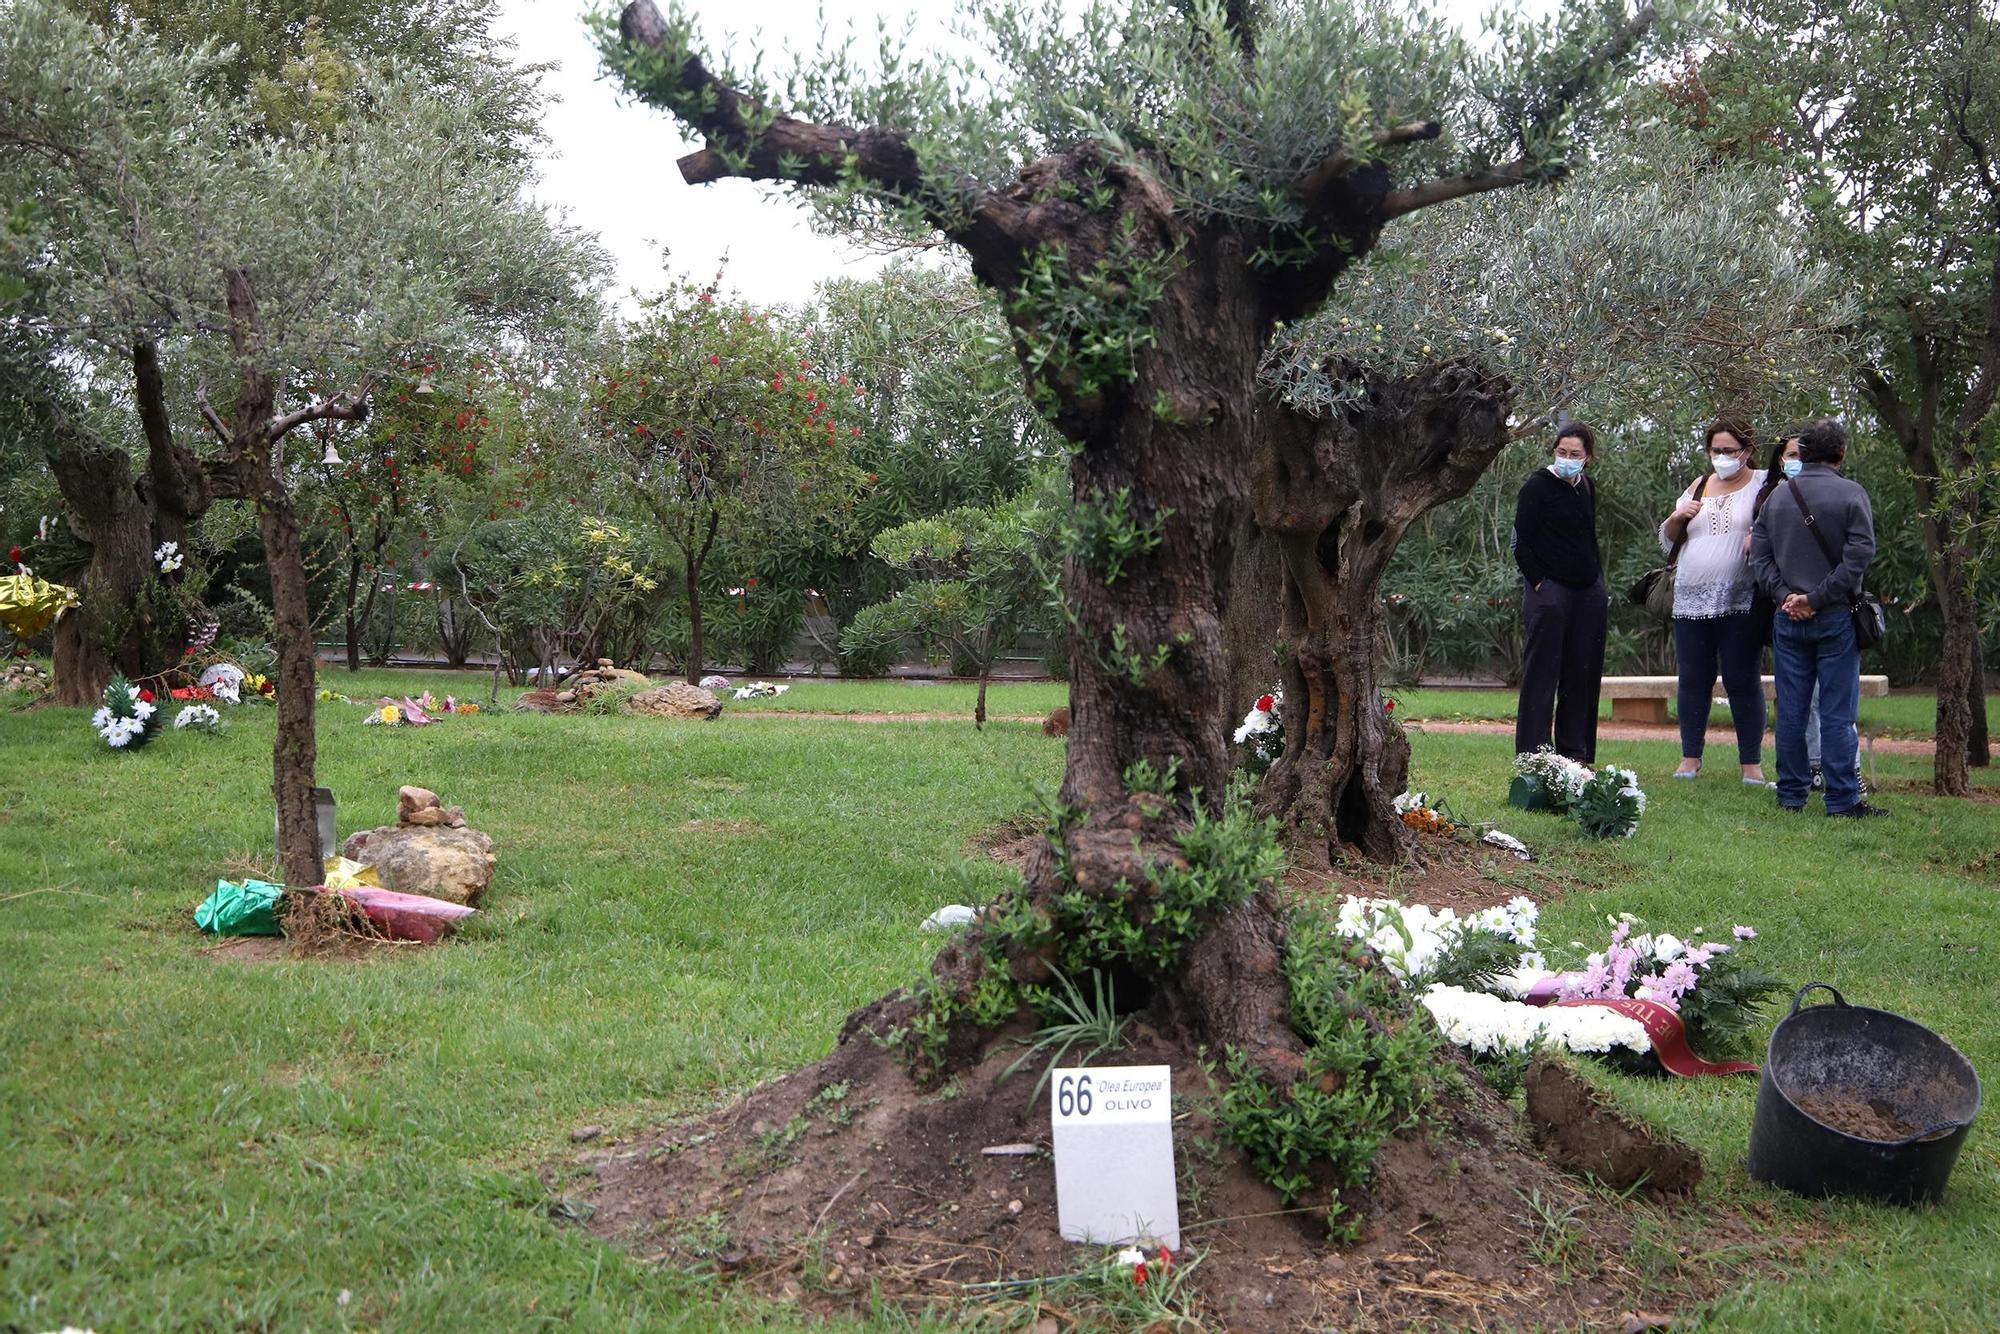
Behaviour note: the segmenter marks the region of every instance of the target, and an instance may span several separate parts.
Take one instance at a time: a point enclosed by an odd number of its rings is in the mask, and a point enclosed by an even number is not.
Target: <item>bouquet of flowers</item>
[[[1516,755],[1513,768],[1515,777],[1509,792],[1510,805],[1531,810],[1549,810],[1559,814],[1566,813],[1580,792],[1594,775],[1589,768],[1557,753],[1550,747],[1545,746],[1537,750]]]
[[[1534,949],[1539,907],[1530,899],[1520,895],[1503,905],[1462,916],[1449,908],[1435,909],[1390,898],[1365,899],[1348,895],[1334,920],[1335,933],[1367,944],[1398,978],[1416,989],[1445,983],[1490,990],[1500,979],[1523,969],[1541,970],[1545,961]]]
[[[1630,837],[1636,832],[1646,805],[1646,798],[1633,771],[1608,765],[1589,778],[1570,801],[1569,812],[1585,832],[1599,839]]]
[[[1764,1006],[1787,986],[1782,980],[1747,963],[1739,946],[1758,935],[1752,927],[1735,925],[1732,941],[1705,941],[1703,928],[1686,941],[1667,933],[1645,933],[1643,921],[1627,913],[1606,919],[1614,928],[1605,949],[1587,955],[1582,969],[1556,976],[1562,1000],[1631,998],[1654,1001],[1679,1014],[1693,1049],[1712,1060],[1740,1053],[1754,1029]]]
[[[741,700],[756,698],[773,698],[787,692],[790,688],[788,684],[776,684],[760,681],[736,688],[732,691],[734,698]]]
[[[241,668],[232,663],[220,662],[212,664],[203,670],[198,680],[198,687],[208,692],[208,697],[220,700],[233,705],[241,702],[241,690],[246,675]]]
[[[1631,837],[1636,831],[1647,800],[1634,771],[1610,765],[1596,772],[1545,747],[1517,755],[1509,795],[1510,804],[1527,810],[1546,810],[1573,818],[1585,832],[1596,838]]]
[[[192,730],[211,735],[219,735],[223,726],[219,713],[211,705],[195,703],[186,705],[175,715],[174,724],[175,730]]]
[[[1406,826],[1418,832],[1450,835],[1458,829],[1458,823],[1442,803],[1434,803],[1426,792],[1405,792],[1394,799],[1394,809]]]
[[[1258,697],[1233,736],[1234,743],[1248,748],[1246,767],[1256,774],[1266,772],[1284,752],[1284,737],[1280,715],[1282,691],[1275,691]]]
[[[92,726],[110,747],[117,749],[136,749],[146,744],[159,732],[161,725],[153,694],[150,690],[136,688],[120,673],[114,677],[103,693],[101,706],[92,717]]]

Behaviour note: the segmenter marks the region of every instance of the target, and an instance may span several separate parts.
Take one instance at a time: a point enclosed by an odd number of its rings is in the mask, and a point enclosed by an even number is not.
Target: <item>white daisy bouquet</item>
[[[1595,773],[1579,790],[1570,803],[1569,813],[1586,833],[1600,839],[1628,838],[1635,834],[1646,805],[1646,797],[1633,771],[1607,765]]]
[[[92,717],[93,728],[111,748],[119,750],[137,749],[151,740],[160,730],[161,722],[151,690],[135,687],[122,673],[115,676],[105,689],[100,707]]]
[[[182,708],[176,715],[173,724],[176,730],[190,730],[211,735],[219,735],[223,726],[221,718],[216,709],[206,704],[191,704]]]

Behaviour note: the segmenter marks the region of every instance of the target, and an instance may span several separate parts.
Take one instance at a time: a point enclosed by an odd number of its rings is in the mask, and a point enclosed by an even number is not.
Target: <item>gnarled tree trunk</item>
[[[1509,391],[1472,366],[1454,361],[1395,379],[1335,368],[1355,392],[1353,400],[1319,418],[1300,414],[1276,423],[1259,454],[1254,495],[1258,523],[1283,559],[1284,703],[1285,752],[1264,781],[1259,808],[1284,819],[1295,860],[1321,868],[1344,847],[1383,862],[1414,856],[1412,839],[1392,804],[1407,786],[1409,746],[1398,722],[1385,710],[1379,686],[1380,582],[1408,526],[1429,510],[1468,491],[1505,445]]]

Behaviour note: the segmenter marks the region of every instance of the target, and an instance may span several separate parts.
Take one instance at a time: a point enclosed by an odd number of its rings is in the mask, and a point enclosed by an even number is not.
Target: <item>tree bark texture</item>
[[[1399,723],[1385,709],[1379,686],[1380,582],[1407,528],[1429,510],[1468,491],[1505,446],[1509,390],[1472,366],[1454,361],[1397,379],[1369,377],[1352,368],[1341,372],[1356,394],[1352,402],[1317,418],[1297,413],[1268,433],[1253,488],[1258,523],[1282,554],[1283,724],[1286,749],[1264,782],[1259,807],[1285,821],[1296,861],[1319,868],[1349,848],[1380,862],[1413,857],[1415,844],[1392,803],[1407,787],[1409,746]]]
[[[45,426],[59,443],[50,462],[76,531],[92,547],[91,561],[79,581],[80,607],[59,619],[53,634],[57,702],[68,706],[95,703],[116,671],[134,680],[155,676],[175,665],[188,636],[186,623],[156,623],[153,602],[145,595],[153,578],[171,582],[179,576],[156,573],[153,550],[169,541],[185,550],[190,529],[218,493],[193,451],[174,439],[168,421],[165,383],[155,343],[140,339],[131,351],[135,400],[147,449],[144,468],[136,474],[125,450],[88,440],[66,423],[53,418]]]

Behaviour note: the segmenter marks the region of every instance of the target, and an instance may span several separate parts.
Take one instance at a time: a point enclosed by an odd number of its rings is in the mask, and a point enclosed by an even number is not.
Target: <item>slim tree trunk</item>
[[[278,813],[280,853],[287,885],[297,886],[321,884],[324,874],[313,795],[316,762],[314,645],[309,600],[309,583],[297,517],[289,495],[278,491],[261,499],[258,514],[272,588],[278,676],[277,691],[278,730],[274,748],[274,791]]]
[[[359,585],[362,563],[359,553],[351,553],[345,597],[345,654],[349,673],[358,673],[361,667],[360,618],[358,614]]]
[[[689,648],[685,674],[688,683],[697,684],[704,673],[704,650],[702,612],[699,583],[700,579],[700,566],[698,560],[690,559],[686,572],[686,592],[688,601],[690,628]]]
[[[1264,782],[1259,808],[1284,819],[1295,859],[1321,869],[1344,848],[1383,862],[1413,857],[1415,844],[1392,804],[1407,786],[1409,746],[1399,723],[1385,712],[1379,681],[1380,582],[1403,535],[1425,512],[1468,491],[1505,445],[1509,390],[1468,364],[1448,363],[1395,379],[1373,378],[1354,368],[1337,368],[1359,391],[1352,403],[1318,418],[1296,415],[1268,432],[1253,491],[1260,525],[1283,559],[1284,753]]]
[[[1939,550],[1936,569],[1944,629],[1936,686],[1937,696],[1934,773],[1934,790],[1940,795],[1964,796],[1970,792],[1969,760],[1972,740],[1971,707],[1975,691],[1974,671],[1979,659],[1977,613],[1971,597],[1967,555],[1962,544],[1948,535]]]
[[[1968,676],[1967,707],[1969,718],[1967,759],[1970,766],[1977,768],[1989,767],[1991,761],[1985,685],[1986,669],[1983,643],[1980,635],[1975,631],[1971,638],[1972,660]]]

